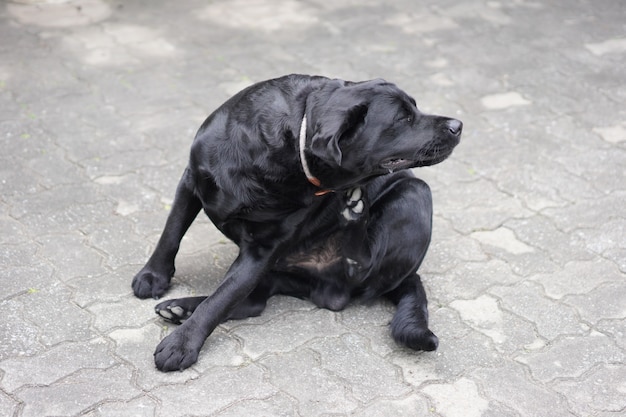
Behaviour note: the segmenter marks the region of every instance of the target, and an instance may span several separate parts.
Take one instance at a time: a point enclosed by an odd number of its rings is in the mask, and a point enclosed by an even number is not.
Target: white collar
[[[321,181],[311,173],[310,169],[308,165],[305,153],[306,141],[307,125],[307,121],[306,114],[304,114],[301,124],[300,128],[299,141],[299,155],[302,168],[306,177],[309,182],[317,187],[321,187]],[[319,196],[332,192],[332,190],[326,189],[321,189],[316,191],[314,195]]]
[[[313,176],[308,165],[305,153],[306,140],[307,124],[307,118],[305,113],[302,119],[300,130],[299,139],[299,153],[301,165],[308,180],[315,185],[319,186],[319,180]],[[314,184],[317,180],[318,184]]]

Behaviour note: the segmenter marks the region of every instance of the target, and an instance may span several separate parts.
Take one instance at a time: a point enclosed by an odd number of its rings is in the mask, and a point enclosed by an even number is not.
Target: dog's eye
[[[414,119],[414,116],[408,112],[400,114],[396,119],[396,122],[401,123],[412,123]]]

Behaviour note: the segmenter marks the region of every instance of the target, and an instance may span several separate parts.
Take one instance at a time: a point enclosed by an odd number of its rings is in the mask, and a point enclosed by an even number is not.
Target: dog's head
[[[324,186],[337,189],[346,187],[368,178],[402,169],[436,164],[447,158],[460,140],[463,122],[450,118],[424,114],[419,111],[413,99],[393,84],[380,79],[358,83],[346,83],[335,87],[330,91],[323,91],[310,101],[310,152],[321,159],[329,169],[322,179]]]

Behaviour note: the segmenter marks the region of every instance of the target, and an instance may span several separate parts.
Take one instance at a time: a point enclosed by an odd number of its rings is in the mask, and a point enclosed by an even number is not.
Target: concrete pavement
[[[620,0],[543,1],[429,0],[323,0],[35,1],[0,2],[0,416],[249,416],[618,417],[626,410],[626,177],[626,4]],[[358,80],[384,77],[411,93],[424,111],[459,117],[466,124],[462,143],[448,161],[416,172],[431,185],[435,199],[434,240],[421,272],[429,294],[432,328],[441,341],[435,353],[414,353],[392,343],[387,326],[393,310],[389,304],[355,305],[339,313],[317,309],[308,302],[282,297],[273,299],[262,317],[221,325],[204,346],[197,364],[185,372],[164,374],[155,370],[151,356],[157,342],[173,329],[153,314],[154,301],[133,298],[129,282],[157,242],[195,131],[206,116],[231,95],[253,82],[295,72]],[[198,219],[183,242],[170,297],[207,293],[216,287],[237,250],[203,218]]]

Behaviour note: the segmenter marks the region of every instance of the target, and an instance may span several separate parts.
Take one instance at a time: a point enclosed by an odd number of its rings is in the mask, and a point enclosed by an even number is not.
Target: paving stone
[[[14,392],[17,388],[27,385],[48,385],[83,368],[104,369],[111,367],[118,362],[109,354],[110,346],[102,337],[85,342],[64,344],[58,345],[34,357],[21,357],[0,361],[0,368],[5,372],[0,385],[9,392]],[[71,358],[71,361],[65,361],[66,358]]]
[[[406,398],[394,400],[386,399],[373,401],[371,405],[361,408],[349,414],[349,416],[354,417],[381,416],[387,415],[394,416],[427,415],[430,411],[427,403],[423,396],[413,395]]]
[[[2,297],[10,298],[22,293],[36,291],[46,287],[52,278],[55,269],[50,265],[37,258],[31,258],[27,256],[20,260],[28,259],[32,259],[31,265],[27,266],[15,266],[10,264],[6,265],[6,269],[0,269],[3,280],[3,292]]]
[[[43,191],[39,196],[32,198],[26,198],[18,204],[13,205],[10,214],[24,224],[29,224],[30,227],[49,233],[66,233],[70,230],[80,230],[94,219],[103,216],[105,212],[108,218],[113,210],[106,210],[107,203],[97,201],[103,199],[90,187],[81,187],[77,189],[73,186],[69,186],[64,189],[60,187],[49,192]],[[76,196],[84,196],[93,192],[92,197],[94,201],[86,203],[89,197],[82,199]]]
[[[608,259],[612,260],[619,268],[623,273],[626,273],[626,248],[611,248],[604,251],[603,255]]]
[[[242,401],[253,400],[259,400],[269,398],[276,394],[277,390],[265,381],[264,372],[257,365],[246,365],[238,368],[227,368],[215,367],[200,377],[183,385],[163,385],[151,391],[151,395],[159,398],[161,402],[157,416],[165,416],[178,415],[182,406],[188,415],[210,415]],[[210,401],[206,401],[206,395],[210,395]]]
[[[420,392],[422,386],[431,381],[443,379],[449,376],[453,371],[448,369],[446,363],[438,359],[442,356],[439,352],[435,353],[428,353],[401,351],[396,351],[386,357],[401,370],[404,381],[412,386],[416,392]]]
[[[198,374],[192,371],[185,373],[180,372],[176,373],[163,373],[158,371],[154,364],[153,352],[162,337],[161,329],[157,326],[153,325],[148,325],[138,329],[119,329],[110,333],[109,336],[116,344],[115,353],[125,360],[137,366],[136,384],[144,390],[150,390],[163,384],[182,383],[198,378]]]
[[[58,277],[64,281],[80,276],[96,274],[101,272],[103,260],[102,255],[88,246],[86,237],[80,233],[68,233],[43,236],[38,237],[37,241],[41,246],[37,254],[55,265],[62,271]]]
[[[568,296],[563,301],[573,306],[577,309],[583,320],[591,323],[595,323],[603,319],[624,319],[626,316],[626,312],[623,301],[626,294],[626,287],[623,280],[609,283],[585,294]]]
[[[99,403],[109,400],[128,400],[142,393],[132,385],[132,371],[123,365],[104,370],[98,370],[84,369],[60,381],[48,386],[28,387],[18,391],[16,396],[25,403],[22,415],[36,417],[44,415],[75,415],[92,407]]]
[[[585,334],[588,330],[588,326],[580,322],[577,314],[574,309],[561,303],[552,302],[545,298],[537,286],[529,282],[524,282],[512,287],[494,287],[488,292],[500,298],[503,308],[535,324],[540,335],[548,340],[552,340],[563,334]],[[542,318],[550,318],[547,320],[542,320]]]
[[[259,361],[261,365],[270,370],[269,381],[279,389],[297,400],[298,404],[298,413],[303,416],[312,416],[334,414],[345,414],[356,409],[357,403],[351,394],[351,387],[349,383],[343,380],[333,372],[328,371],[320,366],[319,355],[307,348],[286,353],[269,355]]]
[[[601,332],[608,334],[623,351],[626,347],[626,318],[614,320],[608,319],[604,319],[600,321],[596,324],[596,328]]]
[[[626,141],[626,129],[623,124],[618,125],[603,127],[597,127],[592,130],[597,133],[606,141],[612,143],[617,143],[621,142]]]
[[[147,188],[137,189],[137,183],[142,178],[136,173],[118,174],[104,174],[93,179],[93,181],[101,186],[99,191],[111,198],[115,203],[115,214],[124,217],[134,214],[140,211],[147,211],[160,208],[164,205],[160,202],[163,197],[153,190]]]
[[[0,390],[0,412],[4,415],[13,415],[17,410],[18,403],[13,399],[6,394]]]
[[[596,228],[584,229],[580,229],[573,232],[574,236],[578,237],[582,242],[581,246],[591,252],[602,254],[606,252],[610,254],[616,254],[615,249],[618,248],[623,252],[626,245],[622,239],[626,231],[622,220],[615,219],[607,222]],[[623,264],[623,260],[616,259],[611,258],[619,264]]]
[[[0,301],[0,307],[3,313],[4,319],[0,325],[0,334],[5,343],[0,344],[0,360],[4,359],[24,356],[31,356],[43,350],[43,346],[39,339],[40,332],[38,327],[23,318],[23,305],[16,300],[12,299]]]
[[[587,294],[602,284],[612,282],[623,282],[624,276],[615,266],[614,264],[601,258],[597,258],[590,261],[574,261],[567,263],[563,269],[549,274],[541,274],[533,276],[532,280],[538,282],[542,285],[548,296],[557,299],[562,299],[564,296],[572,294]]]
[[[382,2],[376,0],[242,1],[161,0],[110,3],[99,0],[43,1],[11,0],[0,11],[0,306],[0,415],[167,416],[177,415],[354,416],[438,415],[612,417],[623,414],[626,313],[624,309],[626,262],[624,199],[625,111],[623,2],[520,2],[437,0]],[[155,300],[137,300],[129,284],[157,243],[197,130],[207,116],[233,94],[256,81],[296,72],[359,80],[383,77],[408,91],[423,112],[457,117],[464,121],[464,135],[453,156],[441,164],[413,170],[431,186],[435,208],[431,248],[420,270],[429,299],[430,327],[441,339],[436,352],[414,352],[393,342],[387,325],[396,308],[389,303],[353,304],[339,314],[321,310],[306,300],[272,297],[263,316],[221,324],[202,349],[198,363],[185,372],[162,374],[154,369],[152,353],[157,343],[176,327],[154,316]],[[211,293],[222,280],[238,250],[201,214],[183,241],[168,298]]]
[[[479,369],[471,373],[468,377],[479,381],[480,392],[488,398],[493,399],[515,411],[521,416],[536,417],[545,416],[548,409],[551,416],[563,417],[572,415],[564,399],[555,392],[533,382],[524,376],[524,371],[519,365],[507,364],[501,367]]]
[[[507,221],[507,227],[514,231],[517,237],[524,242],[549,254],[549,259],[558,264],[563,265],[574,259],[579,260],[590,260],[595,258],[596,256],[582,245],[580,240],[569,234],[560,231],[548,218],[539,215],[528,219],[516,219]]]
[[[8,5],[8,12],[15,17],[22,23],[42,26],[61,27],[82,25],[106,19],[111,13],[110,7],[105,3],[99,0],[75,0],[68,4],[49,4],[45,2],[41,4],[17,4],[13,3]]]
[[[529,253],[535,251],[532,247],[517,239],[512,231],[504,227],[500,227],[492,231],[481,231],[472,233],[470,236],[484,244],[497,247],[510,253],[517,254]]]
[[[580,380],[572,380],[560,381],[556,383],[556,390],[566,396],[569,400],[574,411],[580,415],[593,415],[603,411],[615,413],[621,413],[626,407],[626,368],[623,364],[615,365],[602,364],[586,375]]]
[[[49,148],[41,150],[40,154],[33,158],[29,159],[27,164],[34,173],[38,176],[37,180],[38,184],[45,188],[55,187],[59,185],[78,184],[84,181],[84,175],[80,166],[68,162],[65,158],[65,154],[63,150],[55,146],[50,146]]]
[[[486,229],[494,229],[501,225],[504,221],[510,218],[523,218],[531,216],[531,212],[523,207],[518,200],[514,199],[498,190],[489,181],[475,181],[467,184],[459,190],[442,189],[438,211],[445,218],[451,221],[455,229],[464,234]],[[487,205],[489,206],[489,210],[485,210]]]
[[[91,232],[88,241],[89,245],[106,254],[105,264],[114,269],[125,265],[132,264],[140,260],[145,259],[144,250],[145,241],[144,241],[134,234],[128,232],[132,231],[132,226],[129,221],[120,217],[115,217],[110,220],[109,224]]]
[[[356,304],[350,305],[343,311],[338,313],[337,318],[338,322],[349,329],[351,333],[356,333],[366,338],[371,341],[370,348],[372,351],[381,356],[385,356],[393,351],[398,349],[399,345],[392,339],[389,325],[395,313],[396,308],[391,303],[382,301],[371,304]]]
[[[439,274],[428,277],[428,284],[430,289],[430,293],[441,303],[447,303],[459,299],[476,298],[490,287],[501,284],[510,285],[522,280],[522,277],[516,275],[510,269],[510,265],[500,260],[492,259],[486,262],[471,262],[463,263],[463,267],[459,269],[455,269],[440,275]]]
[[[410,388],[402,382],[397,369],[372,352],[367,339],[354,335],[347,335],[337,338],[323,338],[307,344],[320,355],[321,367],[334,374],[349,385],[352,396],[363,404],[379,396],[388,398],[402,396],[408,393]],[[380,384],[381,378],[385,380],[386,384]]]
[[[556,157],[557,162],[563,165],[571,172],[584,178],[588,181],[592,182],[596,188],[606,193],[610,193],[615,190],[621,190],[626,179],[623,171],[619,170],[609,173],[603,168],[608,164],[612,165],[626,157],[626,151],[619,148],[615,149],[610,148],[608,149],[594,149],[590,150],[586,158],[579,158],[574,155],[564,155]],[[589,162],[594,160],[594,163]]]
[[[13,245],[5,245],[0,256],[5,272],[10,264],[11,267],[24,267],[29,266],[38,262],[36,254],[38,247],[31,242],[26,242]]]
[[[222,323],[219,327],[235,335],[234,329],[244,325],[248,326],[265,325],[273,320],[281,320],[277,317],[294,312],[311,312],[319,308],[307,300],[304,300],[292,297],[278,295],[269,299],[266,308],[260,316],[248,318],[243,320],[233,320]]]
[[[336,324],[335,313],[321,308],[314,311],[297,311],[275,317],[261,326],[254,324],[242,324],[231,330],[231,333],[242,340],[244,353],[254,359],[269,353],[287,352],[313,339],[325,336],[332,328],[332,333],[347,331],[343,327]]]
[[[609,221],[619,213],[622,206],[621,204],[626,197],[626,193],[615,191],[610,194],[587,200],[579,200],[565,207],[557,208],[550,208],[545,210],[545,214],[549,216],[559,229],[566,232],[570,232],[576,229],[591,229],[596,228]]]
[[[278,394],[272,397],[263,399],[244,400],[229,407],[222,411],[214,415],[221,417],[239,417],[243,415],[251,415],[263,417],[289,417],[298,415],[293,399],[284,394]]]
[[[435,218],[434,223],[435,224],[433,234],[437,238],[432,243],[420,270],[421,277],[427,280],[428,275],[432,273],[442,274],[463,263],[477,261],[485,261],[489,258],[476,240],[456,232],[451,229],[443,231],[437,224],[445,221]]]
[[[514,359],[529,366],[533,377],[543,382],[548,382],[557,378],[578,377],[599,363],[605,362],[610,363],[622,363],[626,355],[606,336],[599,333],[593,332],[581,337],[567,337],[551,344],[541,351],[519,356]]]
[[[112,303],[120,300],[132,293],[131,282],[132,278],[139,268],[136,266],[124,266],[112,271],[108,269],[100,268],[96,274],[88,274],[80,276],[66,282],[67,285],[74,290],[73,301],[81,307],[83,307],[97,302],[102,303]],[[132,298],[127,303],[135,304]]]
[[[526,99],[518,92],[514,91],[510,91],[510,92],[488,95],[481,98],[481,103],[488,109],[498,110],[516,106],[522,106],[531,104],[532,102]]]
[[[39,341],[48,347],[65,341],[77,342],[93,339],[96,335],[91,326],[91,316],[86,312],[70,302],[71,292],[62,283],[51,281],[48,286],[28,292],[15,299],[21,304],[22,314],[25,319],[35,324],[39,330]]]
[[[407,349],[393,353],[389,356],[393,363],[400,367],[406,382],[416,387],[421,387],[430,381],[456,378],[474,368],[498,366],[505,359],[493,349],[491,339],[479,332],[473,330],[462,321],[454,310],[442,307],[431,314],[431,321],[430,328],[438,335],[440,343],[436,352],[417,352]],[[446,323],[445,327],[440,323]]]
[[[487,295],[482,295],[474,300],[458,300],[451,303],[450,306],[458,311],[463,321],[476,330],[491,338],[496,348],[500,351],[513,352],[521,349],[522,346],[529,345],[536,341],[536,337],[534,329],[532,325],[526,321],[522,320],[507,312],[502,311],[498,305],[497,300]]]
[[[142,325],[155,320],[154,306],[136,299],[134,296],[127,296],[114,303],[110,302],[96,303],[90,305],[85,309],[95,316],[93,326],[97,331],[105,333],[120,328],[134,327]]]
[[[146,396],[143,396],[127,402],[109,402],[99,405],[92,411],[84,415],[87,417],[118,417],[124,415],[131,415],[137,417],[152,417],[156,414],[157,405],[154,400]]]
[[[433,399],[434,407],[433,411],[448,417],[480,417],[486,412],[489,406],[489,402],[482,398],[475,383],[468,379],[462,378],[451,384],[435,384],[429,385],[423,388],[424,393]]]

